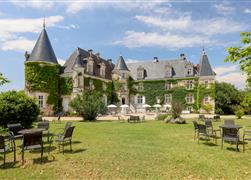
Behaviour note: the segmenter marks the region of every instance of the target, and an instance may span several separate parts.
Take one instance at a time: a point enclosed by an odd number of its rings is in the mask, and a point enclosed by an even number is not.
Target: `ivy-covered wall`
[[[90,81],[92,80],[94,88],[94,91],[97,91],[101,93],[101,94],[105,94],[107,97],[107,103],[109,104],[117,101],[116,92],[115,94],[114,86],[113,82],[106,82],[99,79],[89,78],[91,77],[85,77],[84,80],[84,85],[85,89],[90,89]],[[104,83],[105,87],[103,87],[103,85]]]
[[[59,76],[60,70],[60,66],[56,64],[54,64],[43,62],[26,62],[25,65],[25,73],[26,89],[31,92],[32,91],[37,91],[44,92],[49,94],[47,101],[47,104],[53,105],[53,108],[56,112],[59,107],[60,109],[60,102],[59,104],[60,99],[59,90],[59,80],[60,80]]]
[[[178,101],[182,102],[187,106],[191,106],[195,110],[193,111],[198,111],[202,106],[203,102],[203,98],[205,95],[209,95],[210,97],[214,99],[215,97],[215,92],[214,83],[210,84],[211,85],[207,88],[206,89],[204,85],[198,83],[199,79],[197,78],[188,78],[184,79],[172,79],[168,80],[144,81],[129,81],[130,94],[139,94],[145,96],[146,102],[144,102],[148,104],[151,105],[157,104],[156,99],[157,96],[160,100],[160,104],[164,104],[164,98],[165,94],[172,94],[172,101]],[[178,86],[178,82],[185,80],[193,80],[193,89],[187,89],[183,86]],[[193,94],[194,102],[192,103],[186,103],[185,99],[187,94]],[[139,83],[143,83],[143,91],[139,91],[135,88]],[[171,90],[166,90],[165,85],[168,82],[172,83],[173,88],[169,89]]]
[[[73,88],[73,84],[72,77],[61,77],[60,80],[60,94],[63,95],[71,95]]]

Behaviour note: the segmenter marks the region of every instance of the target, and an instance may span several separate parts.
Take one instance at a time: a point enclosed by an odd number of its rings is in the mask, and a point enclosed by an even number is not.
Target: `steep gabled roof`
[[[57,59],[55,55],[54,51],[51,45],[49,38],[45,29],[46,28],[44,28],[41,33],[30,55],[27,61],[41,61],[53,63],[58,64]]]
[[[203,53],[200,60],[199,75],[200,76],[215,76],[215,72],[213,71],[208,59],[208,57],[204,51],[203,52]]]
[[[120,55],[119,59],[118,59],[116,64],[114,70],[124,70],[129,71],[129,70],[122,56]]]

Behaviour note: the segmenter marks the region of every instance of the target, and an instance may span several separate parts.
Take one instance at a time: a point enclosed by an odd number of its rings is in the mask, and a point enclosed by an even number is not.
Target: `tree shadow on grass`
[[[40,157],[33,159],[33,164],[43,164],[50,163],[56,161],[56,159],[54,155],[50,154],[49,155],[42,158],[42,162],[41,163],[41,158]]]
[[[86,151],[88,150],[86,149],[75,149],[77,150],[73,149],[72,151],[68,149],[65,149],[64,152],[66,154],[75,154],[80,153]],[[61,151],[61,153],[62,153],[62,152]]]
[[[5,165],[3,164],[0,165],[0,169],[4,169],[2,170],[6,169],[10,169],[17,168],[20,166],[16,166],[16,163],[18,162],[6,162]]]

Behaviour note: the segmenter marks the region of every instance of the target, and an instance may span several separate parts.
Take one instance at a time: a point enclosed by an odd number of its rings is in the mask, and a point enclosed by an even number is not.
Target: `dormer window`
[[[105,71],[106,67],[104,63],[102,63],[100,67],[100,75],[101,77],[105,77]]]
[[[188,76],[193,75],[192,68],[188,68],[187,70],[187,74]]]
[[[87,64],[87,73],[92,74],[93,74],[93,62],[91,61],[90,60]]]
[[[170,65],[166,65],[165,68],[165,77],[172,77],[172,67]]]
[[[141,66],[137,68],[137,79],[144,79],[144,68]]]

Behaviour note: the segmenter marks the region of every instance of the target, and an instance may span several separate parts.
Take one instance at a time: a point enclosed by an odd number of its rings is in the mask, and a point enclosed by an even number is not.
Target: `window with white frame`
[[[44,97],[41,95],[39,95],[38,98],[38,102],[39,108],[43,108],[44,106]]]
[[[209,81],[207,80],[203,83],[205,83],[205,88],[208,88],[209,86]]]
[[[93,74],[93,63],[92,62],[88,62],[87,68],[87,72],[90,74]]]
[[[105,66],[102,66],[100,70],[100,75],[101,77],[105,77]]]
[[[172,87],[172,83],[170,82],[166,82],[165,84],[165,88],[166,90],[170,90]]]
[[[188,94],[186,97],[186,102],[189,103],[193,103],[193,95],[192,94]]]
[[[137,104],[143,104],[143,96],[137,96]]]
[[[103,82],[102,85],[104,92],[107,88],[107,87],[106,83]]]
[[[126,77],[125,73],[122,73],[121,76],[122,79],[125,79]]]
[[[90,80],[89,82],[89,86],[90,90],[94,90],[94,87],[93,80]]]
[[[210,99],[208,95],[205,95],[204,98],[204,104],[209,104],[210,103]]]
[[[188,68],[187,71],[187,75],[190,76],[188,75],[193,75],[193,71],[192,68]]]
[[[143,91],[144,90],[143,83],[139,83],[138,86],[138,91]]]
[[[193,110],[192,106],[188,106],[186,109],[190,112],[194,111]]]
[[[127,84],[122,84],[121,87],[122,92],[123,91],[127,91]]]
[[[165,77],[171,77],[172,75],[172,69],[171,68],[167,68],[166,71],[165,75],[167,76]]]
[[[189,89],[193,89],[193,82],[194,81],[190,80],[186,82],[186,88]]]
[[[143,71],[142,70],[138,70],[137,75],[137,79],[143,79]]]
[[[165,104],[171,104],[172,98],[171,94],[165,94],[165,96],[164,100]]]

